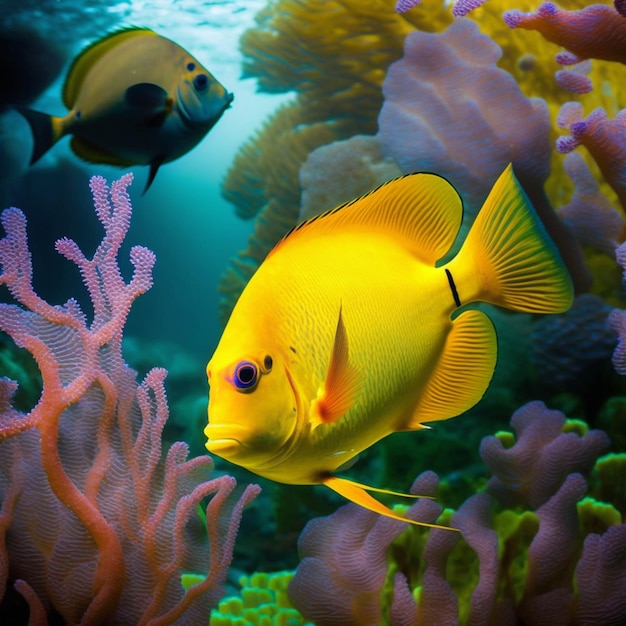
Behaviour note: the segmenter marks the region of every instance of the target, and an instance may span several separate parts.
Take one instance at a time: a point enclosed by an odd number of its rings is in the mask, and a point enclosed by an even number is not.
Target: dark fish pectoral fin
[[[146,193],[149,188],[154,180],[156,175],[159,168],[163,162],[163,159],[158,159],[151,163],[149,173],[144,190],[143,189],[142,195]]]
[[[16,109],[22,114],[27,121],[31,129],[33,137],[33,151],[30,162],[31,165],[38,161],[52,146],[61,136],[55,136],[55,133],[52,116],[34,110],[22,108]]]
[[[152,83],[139,83],[126,89],[125,94],[125,102],[131,107],[146,113],[149,120],[164,114],[172,110],[173,103],[166,90],[159,86]]]

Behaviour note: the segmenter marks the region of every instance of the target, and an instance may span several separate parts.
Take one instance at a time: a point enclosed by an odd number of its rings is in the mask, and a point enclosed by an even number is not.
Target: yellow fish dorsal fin
[[[460,251],[447,265],[456,277],[456,268],[463,277],[463,284],[459,286],[467,296],[464,300],[478,299],[521,312],[540,313],[559,313],[568,310],[573,300],[573,290],[571,278],[554,244],[549,237],[509,164],[497,180],[479,212]],[[469,272],[463,268],[475,268]]]
[[[431,266],[448,253],[456,238],[461,224],[463,212],[461,199],[452,185],[436,174],[417,173],[390,180],[367,194],[320,215],[305,221],[296,226],[275,246],[270,255],[289,243],[297,242],[300,238],[348,230],[355,233],[362,229],[390,236],[411,251],[418,259]]]
[[[311,406],[310,417],[311,427],[315,428],[321,424],[332,423],[344,415],[353,405],[357,395],[360,382],[358,370],[349,361],[348,338],[342,316],[342,310],[340,306],[338,320],[327,374],[325,380]]]
[[[132,38],[148,36],[159,36],[151,29],[136,27],[130,27],[115,31],[86,47],[75,59],[70,67],[63,89],[62,96],[64,104],[68,109],[72,109],[80,91],[84,80],[93,66],[99,59],[124,41]]]
[[[328,476],[322,482],[328,487],[350,501],[371,511],[389,518],[399,521],[410,523],[416,525],[457,531],[458,529],[446,526],[412,520],[395,513],[390,509],[370,495],[367,491],[372,491],[405,497],[420,498],[425,496],[409,494],[401,494],[386,490],[374,488],[342,478],[334,476]]]
[[[495,368],[497,356],[497,341],[494,327],[487,315],[477,310],[467,310],[458,315],[452,323],[452,328],[447,337],[439,359],[432,372],[409,422],[404,428],[411,430],[422,428],[424,422],[443,420],[459,415],[473,406],[481,399],[490,383]]]

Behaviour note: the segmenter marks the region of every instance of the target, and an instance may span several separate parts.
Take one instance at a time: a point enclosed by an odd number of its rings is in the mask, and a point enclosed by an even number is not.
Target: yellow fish
[[[334,475],[359,453],[392,432],[425,428],[425,423],[447,419],[465,412],[479,401],[490,383],[496,362],[497,346],[493,323],[474,303],[487,302],[517,311],[558,314],[570,308],[573,292],[569,275],[509,166],[499,177],[456,255],[450,256],[462,220],[462,201],[448,181],[434,174],[412,174],[388,182],[368,194],[297,226],[271,251],[241,294],[207,369],[210,387],[209,422],[205,430],[207,450],[265,477],[288,484],[324,484],[359,505],[392,518],[404,520],[366,492],[381,491]]]
[[[73,61],[63,88],[63,101],[69,112],[65,117],[56,117],[26,109],[20,109],[32,128],[35,143],[31,163],[35,162],[57,141],[65,135],[72,135],[71,147],[78,156],[89,162],[111,164],[120,166],[149,165],[150,171],[145,190],[150,186],[161,164],[179,158],[198,144],[215,124],[233,100],[233,96],[192,56],[177,44],[146,28],[130,28],[113,33],[88,47]]]

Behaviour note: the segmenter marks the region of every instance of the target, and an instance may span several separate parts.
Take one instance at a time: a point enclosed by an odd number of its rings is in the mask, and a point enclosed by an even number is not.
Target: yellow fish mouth
[[[208,424],[203,432],[208,439],[207,446],[211,451],[216,453],[225,451],[239,447],[246,447],[243,443],[247,435],[249,437],[248,429],[242,426],[234,424]]]

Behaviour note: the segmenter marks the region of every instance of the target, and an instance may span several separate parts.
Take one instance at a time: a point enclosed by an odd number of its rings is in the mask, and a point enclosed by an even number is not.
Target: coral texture
[[[562,106],[557,122],[560,126],[569,130],[572,135],[558,138],[557,148],[560,152],[569,153],[580,145],[585,146],[598,165],[605,179],[611,186],[617,195],[623,210],[626,211],[626,109],[621,110],[614,119],[610,119],[602,108],[595,109],[585,119],[582,105],[577,102],[569,102]]]
[[[473,213],[478,209],[497,177],[508,163],[513,163],[516,174],[527,191],[542,188],[550,169],[549,115],[545,102],[540,99],[529,99],[522,94],[513,77],[495,65],[503,52],[489,37],[481,34],[476,24],[468,20],[457,20],[442,33],[412,32],[405,39],[404,57],[390,67],[383,85],[385,100],[379,116],[379,130],[377,137],[381,143],[383,155],[395,159],[404,173],[415,171],[434,171],[450,180]],[[512,123],[516,120],[524,120],[523,124]]]
[[[587,508],[581,501],[587,487],[585,478],[598,456],[610,445],[603,431],[587,431],[578,423],[568,423],[562,413],[548,410],[541,402],[531,402],[511,417],[516,436],[504,433],[484,439],[481,455],[494,474],[485,491],[472,495],[450,519],[460,533],[436,529],[410,528],[403,531],[402,523],[378,518],[350,503],[330,516],[309,522],[300,539],[299,548],[304,557],[288,590],[294,605],[318,626],[373,624],[493,624],[501,625],[563,623],[620,625],[626,618],[626,562],[624,558],[626,527],[614,508],[608,525],[604,516],[582,525]],[[441,508],[433,501],[420,501],[405,513],[431,521]],[[435,494],[438,478],[428,471],[415,482],[420,493]],[[601,603],[595,593],[601,580],[605,582]],[[319,588],[330,589],[325,595],[310,592]]]
[[[390,179],[400,177],[402,173],[393,159],[384,159],[381,154],[379,142],[372,136],[355,135],[349,139],[328,144],[312,151],[300,169],[300,183],[302,191],[300,218],[307,219],[367,193]],[[340,177],[336,176],[338,171],[344,174]]]
[[[618,342],[612,357],[613,364],[617,372],[622,375],[626,375],[626,311],[615,307],[608,317],[608,322],[610,326],[618,336]],[[624,270],[622,281],[624,287],[626,290],[626,241],[616,249],[615,254],[618,265]]]
[[[614,7],[600,4],[594,4],[577,11],[567,11],[561,9],[551,2],[545,2],[534,12],[525,14],[516,10],[506,12],[503,17],[508,27],[538,30],[548,40],[566,48],[572,55],[567,59],[560,58],[571,64],[583,59],[593,58],[626,63],[626,22]]]
[[[581,155],[577,152],[572,152],[565,157],[565,168],[568,175],[574,184],[574,193],[569,202],[558,209],[559,216],[571,227],[579,241],[584,245],[589,246],[606,254],[613,255],[620,242],[624,239],[626,222],[622,213],[616,209],[599,187],[597,179],[592,173]]]
[[[569,391],[583,393],[597,387],[599,381],[606,373],[601,366],[609,361],[616,344],[616,334],[607,326],[607,318],[612,308],[600,297],[590,294],[582,294],[575,299],[571,309],[562,315],[545,317],[537,320],[533,323],[529,352],[538,386],[542,389],[557,392]]]
[[[108,188],[103,178],[93,177],[91,184],[96,213],[106,232],[92,259],[85,257],[74,240],[59,239],[56,249],[78,267],[89,295],[94,317],[91,324],[78,302],[72,299],[61,306],[50,305],[34,292],[24,213],[8,208],[1,216],[6,235],[0,242],[0,284],[5,284],[18,304],[0,304],[0,329],[32,354],[42,374],[43,390],[35,408],[23,414],[11,406],[16,383],[0,378],[0,594],[6,596],[2,611],[9,610],[17,592],[27,601],[32,623],[46,623],[46,617],[69,624],[200,624],[220,598],[243,508],[257,493],[258,487],[249,485],[238,499],[229,499],[236,481],[227,475],[207,481],[212,464],[208,456],[186,460],[188,449],[185,443],[176,442],[162,459],[161,434],[169,413],[164,389],[165,369],[152,369],[138,386],[135,372],[124,363],[121,351],[123,327],[133,301],[152,286],[153,253],[137,245],[130,250],[133,278],[126,284],[116,258],[130,224],[131,206],[126,189],[132,179],[128,174]],[[180,578],[183,570],[208,571],[204,580],[184,591]],[[196,508],[209,496],[205,530]]]

